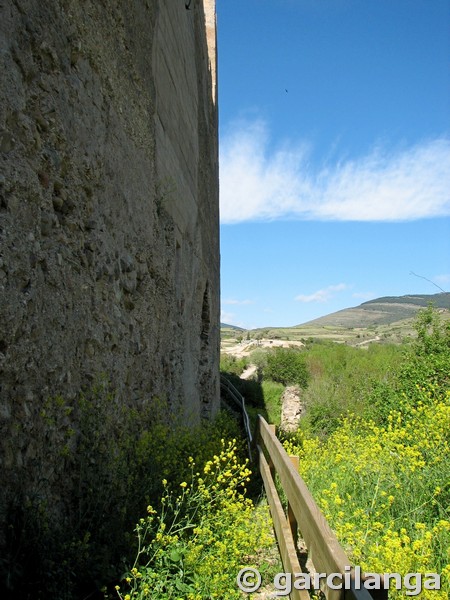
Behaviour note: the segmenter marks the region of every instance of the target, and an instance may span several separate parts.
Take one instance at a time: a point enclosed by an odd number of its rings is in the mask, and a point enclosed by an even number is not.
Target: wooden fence
[[[275,426],[267,424],[264,418],[259,415],[256,430],[255,441],[259,459],[259,467],[263,479],[282,560],[284,571],[292,574],[292,584],[295,579],[294,574],[302,572],[298,558],[296,545],[298,530],[307,547],[308,555],[318,573],[336,573],[342,575],[342,589],[332,589],[325,584],[322,590],[328,600],[387,600],[388,590],[368,590],[356,583],[354,569],[348,571],[351,565],[350,561],[314,500],[305,483],[298,473],[298,458],[288,456],[275,434]],[[284,510],[275,485],[275,473],[278,474],[279,481],[287,499],[287,511]],[[291,600],[309,600],[310,596],[306,590],[298,590],[292,585]],[[350,584],[349,589],[344,586],[346,573]],[[324,577],[320,583],[326,583]],[[339,584],[337,577],[334,583]]]

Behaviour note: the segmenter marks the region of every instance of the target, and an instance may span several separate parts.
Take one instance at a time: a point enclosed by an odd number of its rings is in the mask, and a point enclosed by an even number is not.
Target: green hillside
[[[276,339],[290,341],[302,341],[312,338],[364,346],[372,342],[387,342],[398,343],[407,338],[415,335],[413,322],[419,310],[426,307],[431,303],[442,312],[443,320],[450,319],[450,293],[440,293],[432,295],[413,295],[381,297],[364,303],[358,306],[341,310],[300,325],[280,328],[274,327],[268,327],[252,330],[246,333],[249,339]],[[226,325],[221,328],[222,340],[226,339],[230,341],[242,334],[242,329]]]
[[[443,308],[450,309],[450,293],[445,292],[432,295],[417,295],[393,296],[383,297],[365,302],[360,306],[363,306],[380,303],[416,305],[420,307],[427,307],[431,302],[437,308]]]
[[[383,325],[387,325],[413,318],[421,308],[425,308],[431,303],[437,308],[450,309],[450,293],[440,293],[432,295],[408,295],[397,297],[383,297],[366,302],[356,307],[345,309],[319,318],[299,326],[300,327],[313,325],[326,327],[326,326],[351,328],[360,327],[364,328]]]

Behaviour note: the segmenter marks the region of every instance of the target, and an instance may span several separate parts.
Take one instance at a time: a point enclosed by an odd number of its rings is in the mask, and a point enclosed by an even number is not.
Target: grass
[[[281,421],[281,397],[285,388],[281,383],[274,382],[270,380],[260,382],[263,399],[263,406],[253,406],[249,403],[246,404],[247,411],[251,422],[252,429],[255,430],[257,416],[260,414],[265,418],[268,423],[279,425]]]

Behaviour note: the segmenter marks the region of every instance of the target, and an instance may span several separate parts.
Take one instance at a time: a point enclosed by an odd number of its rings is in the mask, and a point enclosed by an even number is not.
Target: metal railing
[[[253,438],[251,431],[250,422],[248,414],[246,410],[244,397],[231,383],[225,376],[221,375],[220,378],[220,383],[221,387],[233,401],[237,405],[240,410],[242,415],[243,424],[246,434],[248,447],[249,457],[252,461],[252,454],[251,449]]]

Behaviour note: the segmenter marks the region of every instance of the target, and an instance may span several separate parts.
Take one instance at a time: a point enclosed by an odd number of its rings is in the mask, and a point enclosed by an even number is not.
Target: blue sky
[[[439,292],[438,288],[412,272],[428,279],[450,292],[450,0],[217,0],[220,147],[221,257],[222,321],[246,328],[295,325],[378,296]]]

